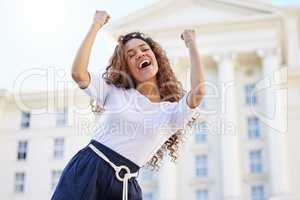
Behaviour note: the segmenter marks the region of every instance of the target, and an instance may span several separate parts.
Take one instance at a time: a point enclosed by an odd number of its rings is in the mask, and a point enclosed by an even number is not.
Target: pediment
[[[258,5],[258,2],[247,0],[239,1],[241,0],[169,0],[164,1],[158,1],[157,3],[134,12],[123,19],[113,23],[109,28],[112,33],[135,30],[146,30],[168,28],[174,28],[180,26],[189,26],[207,24],[237,20],[250,17],[271,15],[276,12],[276,8],[270,5],[262,4]]]

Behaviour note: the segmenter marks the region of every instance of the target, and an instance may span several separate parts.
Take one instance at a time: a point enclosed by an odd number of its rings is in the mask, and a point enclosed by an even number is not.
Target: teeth
[[[146,60],[142,61],[139,65],[140,70],[141,69],[143,64],[146,63],[146,64],[150,64],[150,61]]]

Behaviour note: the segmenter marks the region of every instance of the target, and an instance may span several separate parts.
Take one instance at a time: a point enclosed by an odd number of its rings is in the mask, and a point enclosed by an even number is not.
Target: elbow
[[[196,107],[200,105],[205,95],[206,94],[205,89],[204,87],[201,87],[197,88],[193,88],[191,89],[192,99],[192,103],[194,107]]]
[[[198,85],[198,86],[191,89],[195,96],[196,97],[200,99],[202,99],[204,97],[206,93],[205,88],[203,84],[202,84]]]
[[[76,72],[72,71],[71,74],[72,79],[76,82],[78,82],[80,79],[80,74]]]
[[[80,72],[74,71],[72,69],[71,74],[71,76],[73,80],[77,83],[80,88],[82,89],[86,88],[89,84],[89,75],[88,71],[84,72]]]
[[[76,71],[72,69],[71,74],[72,79],[76,82],[78,82],[86,80],[86,76],[87,72],[84,72]]]
[[[198,95],[204,97],[206,93],[205,88],[201,88],[203,89],[200,89],[198,93],[200,94]]]

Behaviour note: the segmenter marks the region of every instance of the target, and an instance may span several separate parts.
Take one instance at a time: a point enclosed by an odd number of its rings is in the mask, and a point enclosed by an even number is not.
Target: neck
[[[138,83],[136,89],[142,94],[152,101],[155,102],[160,102],[161,98],[160,97],[159,89],[157,85],[157,82],[156,77],[153,77],[153,78],[144,82]]]

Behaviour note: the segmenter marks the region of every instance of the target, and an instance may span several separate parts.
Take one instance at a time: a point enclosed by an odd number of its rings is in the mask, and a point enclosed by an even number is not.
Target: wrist
[[[197,51],[197,46],[196,42],[192,42],[188,44],[188,49],[190,50]]]
[[[101,29],[103,25],[101,24],[99,24],[93,23],[90,28],[92,31],[96,31],[96,32],[100,30]]]

